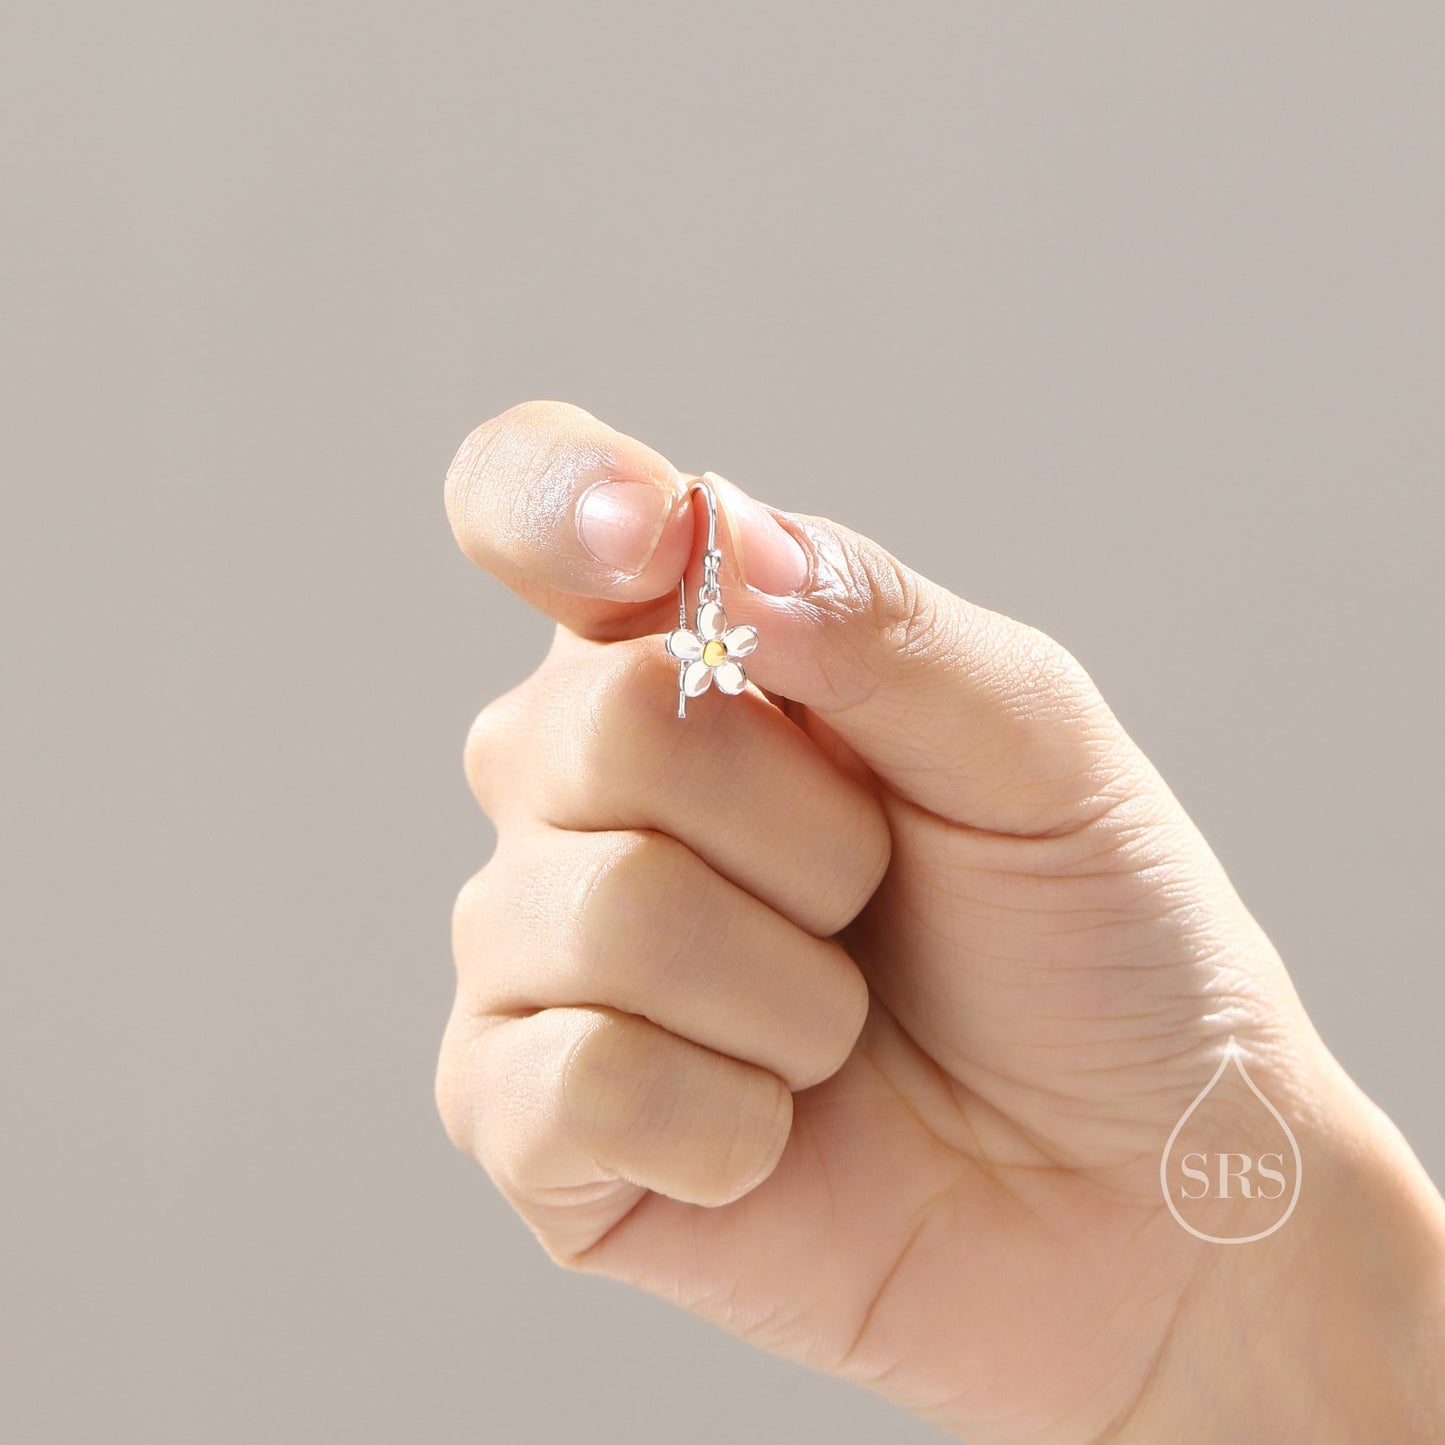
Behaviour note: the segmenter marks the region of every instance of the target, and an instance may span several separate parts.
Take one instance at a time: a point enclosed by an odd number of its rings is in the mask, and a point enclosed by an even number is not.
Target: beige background
[[[1202,825],[1282,950],[1326,1039],[1442,1178],[1440,646],[1445,296],[1445,13],[1438,4],[464,5],[145,3],[126,6],[21,5],[0,44],[4,117],[4,1000],[0,1039],[5,1098],[0,1436],[22,1442],[920,1442],[938,1437],[867,1396],[772,1360],[643,1296],[554,1271],[477,1170],[448,1148],[430,1101],[433,1059],[450,994],[450,898],[491,846],[459,776],[460,741],[474,710],[533,666],[548,629],[454,554],[439,500],[442,470],[469,426],[529,394],[572,398],[694,468],[716,467],[777,504],[838,515],[962,592],[1050,628],[1081,656]]]

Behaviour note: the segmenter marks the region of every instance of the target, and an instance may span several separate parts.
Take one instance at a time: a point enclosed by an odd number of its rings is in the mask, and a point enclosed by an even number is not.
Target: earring
[[[687,492],[702,491],[708,513],[707,544],[703,559],[704,577],[699,591],[694,630],[687,627],[686,577],[679,581],[679,626],[666,637],[667,652],[679,662],[677,717],[685,719],[687,698],[701,696],[715,680],[720,691],[731,696],[743,692],[747,679],[739,660],[753,653],[758,643],[757,629],[751,625],[729,626],[716,577],[722,557],[717,548],[717,499],[711,483],[720,479],[710,472],[692,483]]]

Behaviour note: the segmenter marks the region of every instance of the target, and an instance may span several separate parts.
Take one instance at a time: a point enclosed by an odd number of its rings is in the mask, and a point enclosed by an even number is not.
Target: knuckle
[[[999,735],[1014,753],[1028,758],[1031,775],[1048,781],[1047,799],[1039,805],[1037,821],[1015,820],[1015,831],[1037,831],[1054,836],[1075,832],[1111,814],[1121,792],[1133,792],[1140,777],[1141,755],[1118,723],[1086,669],[1071,652],[1048,634],[1025,624],[1009,623],[998,689],[1006,725]]]
[[[872,648],[880,648],[906,665],[928,667],[959,652],[959,609],[945,604],[946,594],[869,539],[841,528],[818,537],[819,577],[816,595],[827,616],[850,629],[859,623]],[[825,656],[820,660],[825,688],[845,707],[862,702],[885,681],[881,670],[847,666],[834,672]]]
[[[520,686],[491,701],[480,711],[469,728],[463,749],[463,769],[469,785],[479,804],[489,812],[499,797],[501,783],[514,773],[511,760],[515,739],[524,732],[527,707],[526,695]]]
[[[571,667],[559,686],[545,689],[549,731],[558,741],[557,754],[566,761],[543,779],[549,812],[558,817],[585,818],[593,827],[610,819],[648,827],[668,808],[663,801],[686,795],[748,760],[743,756],[754,736],[723,708],[698,708],[681,728],[667,700],[675,693],[677,663],[650,637],[613,644],[596,652],[581,671]],[[709,779],[698,777],[705,768]]]
[[[928,661],[952,641],[944,624],[951,613],[937,606],[931,590],[920,577],[880,548],[865,544],[860,550],[860,565],[865,577],[872,625],[890,654],[908,660]]]
[[[477,940],[488,937],[492,931],[491,921],[495,908],[497,891],[494,885],[495,861],[486,865],[463,884],[453,904],[451,923],[453,957],[458,973],[471,970],[478,962]]]
[[[497,1046],[490,1070],[488,1094],[480,1127],[478,1156],[496,1183],[525,1216],[528,1212],[527,1202],[543,1197],[556,1197],[574,1168],[571,1162],[577,1154],[578,1130],[564,1114],[562,1090],[580,1037],[572,1033],[573,1023],[560,1017],[540,1029],[527,1028]]]
[[[584,806],[608,814],[621,805],[639,805],[668,784],[672,761],[680,752],[675,732],[662,726],[671,716],[659,707],[659,697],[665,698],[675,664],[656,646],[655,638],[606,648],[604,662],[591,669],[576,714],[576,724],[568,730],[573,752],[568,784]]]
[[[1028,624],[1014,623],[1009,644],[1009,674],[1016,688],[1021,709],[1029,716],[1042,721],[1087,716],[1103,702],[1090,676],[1072,653],[1050,635]]]
[[[700,940],[716,937],[720,928],[714,890],[698,886],[699,863],[685,846],[660,833],[634,833],[596,865],[584,881],[576,915],[578,953],[631,998],[650,1001],[675,994],[686,982],[686,963]]]
[[[602,654],[606,664],[591,671],[587,712],[595,732],[605,737],[627,733],[644,723],[656,712],[654,686],[660,674],[675,667],[650,637],[605,648]]]
[[[648,683],[656,681],[656,657],[636,641],[603,649],[596,665],[588,670],[579,712],[581,726],[576,730],[580,754],[577,761],[590,774],[609,771],[625,760],[624,742],[641,728],[646,728],[651,709],[647,704]]]
[[[455,1059],[455,1024],[449,1024],[440,1049],[434,1083],[434,1100],[442,1125],[452,1145],[462,1153],[472,1154],[474,1146],[474,1125],[471,1093],[462,1070],[457,1065]]]
[[[649,932],[655,930],[658,918],[667,918],[670,901],[680,895],[687,850],[662,834],[639,831],[609,835],[601,855],[581,875],[574,917],[578,931],[591,948],[606,947],[616,936],[637,937],[640,921]]]
[[[490,1143],[484,1163],[492,1177],[517,1201],[554,1193],[558,1160],[569,1157],[576,1142],[576,1130],[554,1111],[535,1109],[530,1112],[525,1132],[505,1139],[494,1138]]]
[[[563,1126],[587,1138],[614,1137],[630,1133],[647,1114],[655,1069],[649,1066],[650,1053],[645,1046],[646,1025],[632,1022],[611,1010],[598,1010],[598,1021],[575,1039],[562,1058],[559,1071]]]
[[[435,1085],[435,1102],[445,1134],[454,1148],[465,1154],[471,1155],[470,1111],[461,1101],[454,1074],[443,1065],[438,1068]]]

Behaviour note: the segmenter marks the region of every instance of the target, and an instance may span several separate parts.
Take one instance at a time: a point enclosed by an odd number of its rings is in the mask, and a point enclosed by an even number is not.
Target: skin
[[[1312,1029],[1279,958],[1189,819],[1071,656],[1040,632],[956,598],[833,521],[774,512],[722,483],[722,599],[761,635],[741,696],[706,693],[675,719],[676,668],[658,637],[677,625],[677,579],[699,584],[704,512],[669,461],[573,406],[531,402],[487,423],[465,441],[447,477],[447,511],[465,553],[559,623],[552,649],[530,679],[483,710],[465,748],[468,779],[499,833],[496,854],[460,894],[454,925],[458,988],[438,1067],[438,1104],[452,1140],[480,1161],[556,1262],[649,1289],[775,1352],[864,1385],[971,1442],[1440,1440],[1445,1429],[1445,1208],[1402,1138],[1344,1074]],[[1216,1068],[1230,1038],[1297,1138],[1306,1174],[1294,1215],[1269,1238],[1232,1248],[1195,1239],[1164,1208],[1158,1162],[1170,1130]],[[656,501],[655,520],[605,516],[605,565],[584,546],[578,505],[608,480],[642,488],[608,495]],[[1228,1099],[1231,1148],[1268,1148],[1270,1121],[1240,1091]]]

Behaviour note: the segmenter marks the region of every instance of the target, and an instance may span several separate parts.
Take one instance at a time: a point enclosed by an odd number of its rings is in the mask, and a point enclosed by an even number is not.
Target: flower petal
[[[670,655],[679,660],[691,662],[701,657],[703,645],[703,639],[689,629],[679,628],[668,634],[666,641],[666,648]]]
[[[721,637],[730,658],[739,658],[749,656],[755,649],[758,642],[758,636],[756,628],[750,625],[739,625],[726,630]]]
[[[735,695],[742,692],[746,685],[746,676],[743,668],[736,662],[726,659],[714,669],[718,688],[726,694]]]
[[[721,604],[711,602],[701,605],[697,612],[697,631],[704,640],[720,638],[727,627],[726,614]]]
[[[683,673],[682,688],[687,697],[697,697],[706,691],[712,682],[713,669],[699,659],[691,662]]]

